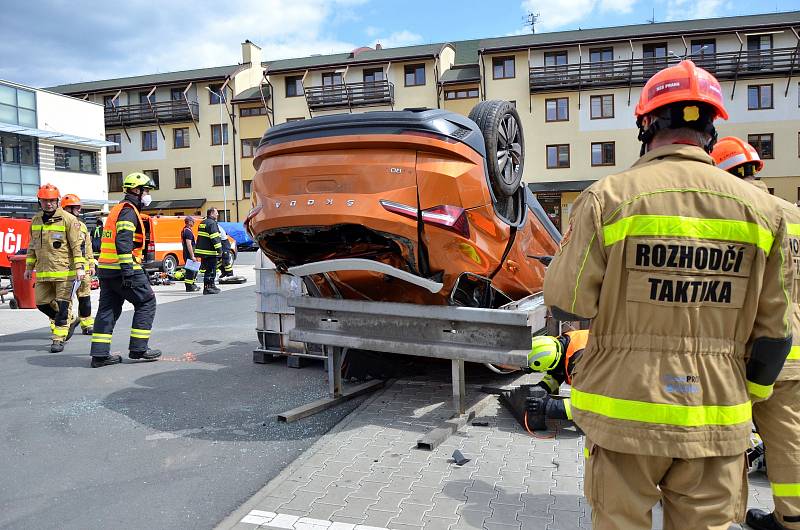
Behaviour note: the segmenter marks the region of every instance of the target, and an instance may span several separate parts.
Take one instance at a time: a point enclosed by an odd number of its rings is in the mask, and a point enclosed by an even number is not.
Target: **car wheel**
[[[177,259],[174,255],[170,254],[165,257],[162,265],[163,271],[169,275],[172,275],[177,270],[178,264]]]
[[[9,300],[9,305],[10,309],[18,309],[19,307],[19,305],[16,299],[14,298],[13,298]]]
[[[495,100],[479,102],[469,114],[469,118],[477,124],[484,136],[489,180],[497,200],[512,196],[519,187],[522,177],[524,165],[524,140],[520,117],[515,107],[507,101]]]

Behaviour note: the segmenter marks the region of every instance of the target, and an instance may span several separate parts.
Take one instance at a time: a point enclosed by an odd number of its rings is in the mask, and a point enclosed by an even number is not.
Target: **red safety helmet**
[[[716,110],[716,118],[721,118],[727,120],[729,116],[723,104],[723,96],[720,84],[712,74],[703,69],[698,67],[690,60],[683,60],[677,65],[665,68],[652,76],[644,86],[635,110],[635,116],[639,118],[657,109],[674,103],[685,102],[701,102],[709,105]]]
[[[61,203],[61,208],[65,208],[69,206],[76,206],[80,207],[81,203],[80,199],[77,195],[73,194],[67,194],[62,198]]]
[[[764,167],[764,163],[760,158],[759,154],[753,146],[737,137],[729,136],[718,140],[711,154],[717,166],[722,169],[738,176],[748,176],[745,171],[738,171],[743,166],[750,163],[753,167],[754,171],[753,175],[761,171]]]
[[[52,184],[48,183],[40,186],[37,195],[37,199],[59,199],[60,195],[59,189]]]

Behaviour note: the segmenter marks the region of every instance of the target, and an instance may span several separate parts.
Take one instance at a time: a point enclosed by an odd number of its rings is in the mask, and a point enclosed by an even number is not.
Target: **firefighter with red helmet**
[[[750,444],[752,402],[767,399],[790,351],[793,269],[787,259],[789,243],[783,213],[768,196],[714,166],[710,153],[717,139],[714,120],[727,118],[721,86],[712,75],[687,60],[656,73],[643,88],[635,112],[642,147],[640,159],[630,169],[598,180],[577,198],[560,248],[545,274],[544,300],[559,321],[591,320],[591,335],[572,379],[571,408],[574,423],[586,434],[584,494],[592,508],[593,529],[651,529],[653,505],[662,501],[665,529],[719,529],[743,519],[747,498],[744,455]]]
[[[772,486],[774,509],[772,513],[757,509],[748,510],[746,518],[747,525],[755,530],[800,530],[800,306],[794,298],[792,306],[793,344],[788,358],[775,383],[773,392],[769,399],[753,404],[754,423],[766,449],[767,474]],[[758,176],[764,165],[757,151],[748,143],[733,136],[720,139],[711,153],[717,166],[768,194],[768,189]],[[800,264],[800,211],[795,205],[769,194],[785,212],[792,262]],[[795,283],[795,294],[800,293]]]
[[[60,191],[50,183],[40,186],[37,196],[41,211],[34,216],[30,229],[30,242],[27,252],[25,278],[31,279],[35,270],[35,297],[37,308],[53,322],[50,352],[57,353],[63,351],[65,341],[71,337],[79,320],[70,321],[70,303],[74,282],[84,280],[86,261],[81,250],[80,222],[71,214],[59,207]]]
[[[81,248],[83,257],[86,259],[86,266],[89,274],[85,274],[80,286],[77,291],[78,305],[78,313],[83,335],[92,335],[94,319],[92,318],[91,297],[91,282],[96,270],[96,264],[91,243],[91,237],[88,229],[86,225],[79,217],[82,207],[80,198],[74,194],[67,194],[61,200],[61,208],[76,217],[80,224]]]

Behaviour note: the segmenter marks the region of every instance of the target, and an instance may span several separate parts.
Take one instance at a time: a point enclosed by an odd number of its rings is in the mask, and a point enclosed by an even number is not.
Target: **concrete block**
[[[426,516],[423,521],[425,530],[449,530],[453,526],[455,526],[458,522],[458,517],[450,518],[432,517]]]

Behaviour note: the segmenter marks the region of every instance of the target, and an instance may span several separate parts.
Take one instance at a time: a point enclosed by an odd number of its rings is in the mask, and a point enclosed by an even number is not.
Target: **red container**
[[[26,255],[13,255],[8,257],[11,267],[11,277],[14,296],[17,302],[18,308],[25,309],[36,309],[34,289],[34,280],[25,280],[24,275],[26,267]]]

